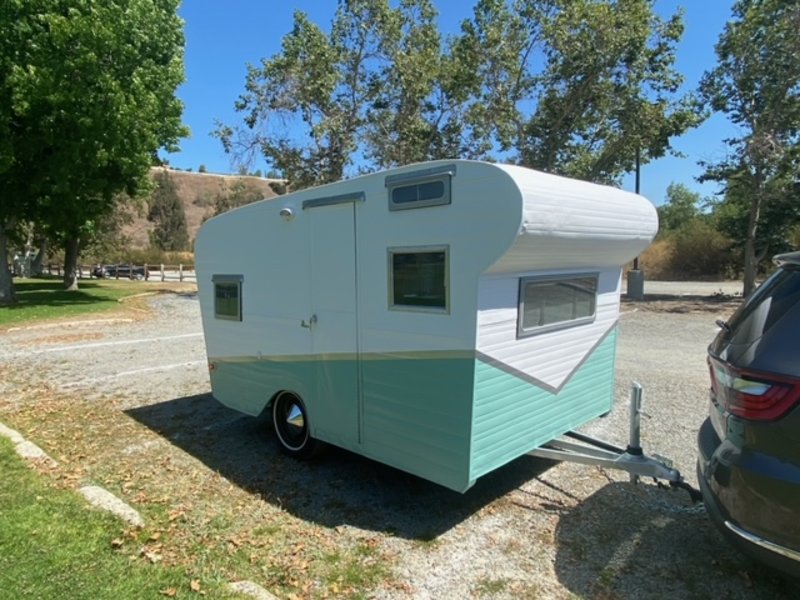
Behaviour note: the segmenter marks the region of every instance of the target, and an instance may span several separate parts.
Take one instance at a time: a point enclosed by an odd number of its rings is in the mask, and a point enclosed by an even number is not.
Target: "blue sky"
[[[281,39],[291,28],[293,10],[303,10],[315,22],[327,30],[336,7],[336,0],[298,0],[283,2],[256,0],[236,0],[229,2],[214,0],[185,0],[179,12],[186,23],[186,82],[177,93],[185,104],[184,121],[191,129],[191,137],[181,141],[181,151],[168,157],[171,164],[177,168],[197,170],[202,163],[210,172],[229,173],[233,168],[219,141],[210,136],[217,120],[231,125],[242,121],[232,106],[243,90],[247,63],[255,64],[279,51]],[[641,192],[657,205],[663,202],[667,186],[672,182],[683,183],[705,195],[711,195],[717,190],[714,184],[697,184],[694,179],[702,172],[696,161],[724,157],[724,139],[735,132],[723,115],[715,115],[698,128],[673,141],[673,146],[684,154],[683,158],[667,157],[643,166],[641,177]],[[694,89],[703,73],[715,64],[714,46],[730,14],[732,0],[656,0],[656,11],[663,15],[671,15],[679,6],[684,8],[685,33],[677,52],[677,68],[685,76],[687,89]],[[460,21],[470,15],[474,1],[433,0],[439,12],[440,29],[446,34],[457,32]],[[623,180],[623,188],[633,189],[633,176]],[[262,162],[253,168],[266,169]]]

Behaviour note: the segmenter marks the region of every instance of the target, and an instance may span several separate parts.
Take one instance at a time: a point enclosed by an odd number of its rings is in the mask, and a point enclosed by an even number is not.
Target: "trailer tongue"
[[[642,411],[642,387],[638,382],[634,382],[631,387],[629,445],[624,449],[602,440],[574,431],[567,432],[560,438],[549,442],[528,453],[528,455],[540,458],[602,467],[626,471],[630,474],[630,483],[638,483],[640,477],[650,477],[657,481],[666,480],[671,487],[685,489],[694,503],[703,500],[700,492],[687,483],[677,469],[673,468],[671,459],[655,454],[649,456],[645,454],[640,445],[641,429],[641,416],[647,414]]]

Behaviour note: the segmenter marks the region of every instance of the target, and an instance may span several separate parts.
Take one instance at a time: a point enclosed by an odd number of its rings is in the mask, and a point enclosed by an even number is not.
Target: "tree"
[[[112,256],[115,261],[120,257],[126,256],[131,243],[130,237],[124,233],[124,228],[134,222],[135,215],[141,212],[137,201],[132,200],[122,193],[117,201],[115,210],[91,222],[91,228],[86,228],[89,235],[82,237],[80,251],[82,256],[89,258],[94,262],[100,263],[107,262]]]
[[[733,7],[733,18],[726,26],[716,46],[718,65],[704,75],[699,88],[703,97],[713,110],[725,113],[741,134],[726,141],[729,156],[716,163],[701,163],[706,169],[701,179],[721,182],[724,186],[727,226],[744,251],[744,296],[753,292],[760,262],[771,252],[782,249],[800,218],[796,198],[800,169],[800,38],[796,35],[800,25],[800,0],[738,0]]]
[[[244,181],[239,180],[234,183],[231,190],[223,192],[217,195],[214,202],[214,209],[212,214],[207,217],[215,216],[244,205],[263,199],[263,195],[258,190],[248,189]]]
[[[34,213],[35,205],[30,195],[26,193],[29,179],[17,166],[17,138],[20,127],[14,108],[16,103],[14,87],[12,83],[15,70],[19,68],[18,61],[24,47],[29,28],[26,23],[16,19],[22,8],[22,0],[0,3],[0,29],[4,32],[0,39],[0,196],[2,200],[0,204],[0,305],[14,303],[16,299],[8,260],[9,241],[18,227],[30,221]]]
[[[286,185],[283,181],[270,181],[269,184],[270,189],[277,195],[283,195],[287,193],[288,189]]]
[[[748,294],[755,288],[755,279],[764,271],[764,259],[778,253],[796,249],[795,236],[800,220],[800,205],[796,201],[797,193],[770,194],[769,188],[765,195],[766,201],[760,206],[755,246],[755,265]],[[733,241],[731,248],[735,253],[738,263],[736,270],[742,274],[746,265],[747,234],[750,224],[753,201],[750,186],[741,184],[735,174],[726,182],[723,197],[713,204],[713,218],[717,229]]]
[[[715,207],[712,203],[683,184],[671,183],[668,187],[665,201],[658,209],[660,230],[658,235],[657,246],[660,251],[654,252],[654,256],[661,256],[660,264],[661,276],[684,278],[696,278],[719,277],[728,274],[733,263],[730,240],[719,225],[719,217],[714,211],[710,212],[703,210],[708,206]]]
[[[148,220],[156,224],[150,235],[151,245],[163,251],[186,251],[189,247],[189,238],[185,210],[177,192],[176,185],[166,170],[162,170],[154,176],[156,187],[152,193],[149,203]]]
[[[442,48],[442,40],[436,25],[437,12],[429,0],[406,0],[389,14],[383,34],[383,49],[385,60],[377,70],[373,80],[374,94],[365,116],[365,153],[374,163],[369,167],[384,168],[435,159],[458,157],[480,157],[484,152],[467,141],[464,119],[465,97],[459,70],[461,66],[450,53]]]
[[[293,189],[343,179],[357,156],[365,157],[364,169],[457,154],[440,132],[448,130],[441,123],[460,124],[457,118],[446,119],[446,94],[441,93],[442,65],[440,54],[440,37],[435,26],[436,13],[429,0],[402,0],[393,9],[387,0],[340,0],[328,36],[302,12],[295,12],[293,30],[283,38],[281,52],[255,66],[249,66],[244,93],[236,104],[236,110],[244,114],[244,127],[219,124],[215,134],[238,162],[250,162],[255,153],[261,152],[273,170],[281,172]],[[291,136],[291,124],[304,131],[300,136]]]
[[[344,49],[335,47],[335,39],[329,39],[304,13],[297,11],[294,16],[293,30],[283,38],[281,52],[268,60],[263,58],[260,67],[249,65],[244,93],[235,105],[237,111],[245,113],[245,127],[236,129],[220,124],[216,132],[227,152],[232,152],[239,163],[251,163],[253,154],[260,151],[273,167],[285,173],[290,181],[299,187],[339,179],[355,145],[354,105],[361,102],[362,68],[356,55],[348,62],[343,54]],[[287,123],[299,125],[305,129],[302,139],[291,139]],[[331,34],[331,38],[342,36],[340,24]],[[368,36],[371,28],[364,26],[364,37]],[[240,164],[240,171],[247,172],[247,164]]]
[[[660,232],[677,231],[699,217],[701,213],[700,209],[701,197],[699,193],[693,192],[683,184],[672,182],[667,189],[665,203],[657,208],[659,219]]]
[[[632,169],[638,149],[645,162],[671,152],[670,139],[700,122],[702,115],[693,96],[677,94],[682,78],[674,69],[674,48],[683,31],[680,13],[664,21],[654,14],[652,0],[478,0],[473,17],[462,22],[460,34],[443,44],[435,24],[436,12],[429,0],[400,0],[393,9],[386,0],[340,0],[330,33],[327,37],[304,13],[295,13],[294,29],[284,37],[281,52],[249,70],[244,93],[235,107],[244,114],[244,127],[218,126],[217,134],[227,150],[239,158],[261,151],[272,167],[282,172],[293,188],[342,179],[356,161],[361,171],[438,158],[503,158],[546,171],[611,183]],[[306,128],[302,136],[291,138],[287,122]]]
[[[703,116],[693,96],[677,94],[682,78],[674,68],[675,46],[683,32],[681,12],[664,21],[653,12],[653,0],[515,0],[479,0],[472,19],[462,23],[462,34],[455,47],[456,55],[467,64],[462,70],[476,74],[467,83],[472,89],[468,120],[475,138],[497,144],[501,150],[515,152],[518,163],[548,172],[599,182],[616,182],[623,173],[632,171],[638,149],[644,162],[660,157],[671,150],[670,139],[698,124]]]
[[[159,148],[176,149],[177,140],[187,133],[181,122],[182,106],[174,92],[183,79],[183,28],[176,12],[179,0],[109,0],[100,4],[89,0],[6,0],[0,9],[0,26],[3,32],[0,53],[4,76],[0,89],[0,186],[3,196],[16,198],[3,216],[5,223],[24,216],[36,221],[65,246],[65,284],[68,289],[77,289],[77,261],[82,239],[91,234],[92,223],[112,212],[121,191],[135,197],[148,187],[147,173]],[[5,267],[5,257],[0,256],[0,273]]]

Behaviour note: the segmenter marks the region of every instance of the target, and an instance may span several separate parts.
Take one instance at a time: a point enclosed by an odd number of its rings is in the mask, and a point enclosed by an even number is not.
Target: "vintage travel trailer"
[[[282,449],[298,457],[312,455],[320,441],[333,444],[463,492],[479,477],[611,410],[613,401],[615,348],[623,266],[648,246],[657,231],[657,213],[649,201],[633,193],[508,165],[455,160],[411,165],[269,199],[230,211],[205,222],[196,240],[196,268],[213,395],[223,404],[249,415],[270,414]]]

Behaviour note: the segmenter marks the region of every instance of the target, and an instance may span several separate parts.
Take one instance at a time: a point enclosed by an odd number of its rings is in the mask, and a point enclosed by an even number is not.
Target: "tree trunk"
[[[30,276],[38,276],[42,274],[44,257],[47,255],[48,239],[44,237],[38,240],[38,251],[31,264],[30,271]]]
[[[64,273],[63,281],[66,291],[78,291],[78,285],[77,267],[79,248],[79,238],[75,236],[68,239],[65,244]]]
[[[6,231],[2,224],[0,224],[0,305],[10,305],[15,303],[16,299],[11,272],[9,268]]]
[[[745,244],[744,253],[744,272],[743,293],[743,297],[747,297],[752,293],[755,288],[756,275],[757,271],[757,265],[754,246],[754,241],[748,237]]]
[[[756,255],[756,237],[758,224],[762,203],[762,191],[759,185],[754,191],[751,205],[744,251],[744,270],[743,297],[748,297],[755,289],[759,261]]]

